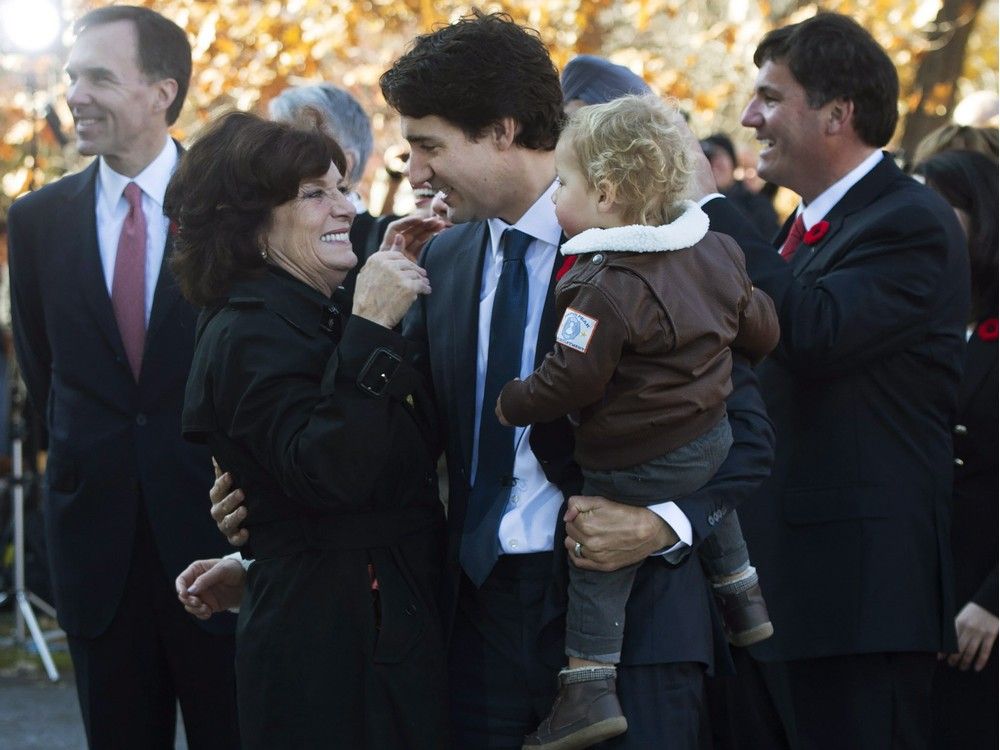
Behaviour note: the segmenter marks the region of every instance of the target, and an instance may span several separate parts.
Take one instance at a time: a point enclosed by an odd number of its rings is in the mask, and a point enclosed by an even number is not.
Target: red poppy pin
[[[173,220],[171,220],[168,228],[168,232],[171,237],[176,237],[179,231],[179,228],[177,222]]]
[[[565,258],[564,261],[560,267],[556,272],[556,281],[559,281],[573,266],[579,256],[575,255],[570,255]]]
[[[830,223],[825,220],[821,220],[805,232],[803,236],[803,242],[807,245],[815,245],[826,235],[830,227]]]
[[[982,321],[977,328],[976,333],[980,339],[986,342],[996,342],[1000,337],[1000,321],[996,318],[989,318]]]

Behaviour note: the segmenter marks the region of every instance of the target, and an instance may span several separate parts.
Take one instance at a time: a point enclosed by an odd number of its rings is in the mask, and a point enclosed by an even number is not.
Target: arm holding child
[[[569,299],[557,331],[555,348],[545,358],[541,365],[527,379],[510,381],[501,391],[496,411],[501,423],[520,426],[553,420],[592,404],[600,399],[618,364],[622,350],[630,335],[629,328],[613,300],[602,290],[591,284],[582,284],[575,289],[575,294]]]

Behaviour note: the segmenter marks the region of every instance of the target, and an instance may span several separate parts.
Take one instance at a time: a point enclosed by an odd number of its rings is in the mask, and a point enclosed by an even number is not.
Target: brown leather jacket
[[[577,421],[575,458],[582,467],[599,470],[632,467],[668,452],[707,432],[726,415],[724,402],[731,390],[731,346],[757,363],[778,344],[779,330],[772,300],[750,284],[743,254],[733,238],[707,230],[707,217],[691,202],[680,219],[662,227],[637,226],[582,232],[563,246],[563,254],[579,254],[578,260],[556,286],[557,307],[562,316],[555,347],[531,377],[507,383],[498,402],[507,421],[519,425],[549,421],[568,413]]]

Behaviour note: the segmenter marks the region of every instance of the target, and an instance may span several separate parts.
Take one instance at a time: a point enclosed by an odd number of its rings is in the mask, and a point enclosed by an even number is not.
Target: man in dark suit
[[[550,709],[563,656],[567,550],[577,566],[608,570],[643,560],[629,603],[618,689],[630,729],[607,747],[649,748],[667,739],[676,748],[698,747],[703,674],[717,665],[723,637],[700,566],[689,559],[690,548],[768,473],[772,438],[750,370],[742,362],[733,369],[735,392],[728,405],[737,443],[716,479],[696,495],[649,509],[622,505],[603,498],[579,497],[580,469],[572,462],[572,434],[567,420],[515,430],[495,424],[496,374],[508,356],[515,373],[527,376],[553,346],[556,323],[552,289],[563,262],[556,251],[562,239],[550,197],[556,188],[553,152],[561,121],[562,98],[558,76],[540,39],[503,16],[477,14],[422,38],[380,79],[384,96],[402,116],[403,133],[411,147],[410,178],[442,191],[454,222],[466,222],[430,241],[423,258],[435,291],[416,305],[403,331],[415,340],[434,387],[449,468],[448,618],[453,726],[458,748],[517,748]]]
[[[952,477],[951,427],[962,364],[964,328],[969,304],[968,264],[962,232],[951,209],[937,196],[905,175],[880,148],[890,139],[897,121],[898,80],[890,59],[865,30],[843,15],[821,14],[807,21],[770,32],[756,49],[757,87],[741,118],[763,143],[758,170],[761,177],[797,192],[804,202],[779,235],[780,254],[758,237],[726,199],[706,203],[713,229],[734,235],[743,245],[753,282],[773,297],[781,326],[781,343],[757,371],[778,439],[774,471],[740,517],[772,616],[775,635],[738,660],[739,683],[729,707],[733,720],[732,745],[746,747],[864,748],[923,747],[928,739],[929,693],[936,652],[955,651],[947,509]],[[706,160],[700,161],[704,192],[714,192]]]
[[[33,405],[45,417],[48,434],[46,526],[59,622],[68,634],[81,708],[90,748],[173,748],[178,699],[190,748],[237,748],[231,616],[202,626],[186,615],[173,597],[172,580],[191,558],[220,552],[224,547],[204,508],[204,487],[212,475],[210,456],[180,439],[180,413],[193,345],[196,311],[182,300],[168,268],[169,226],[160,206],[180,149],[167,135],[183,104],[191,72],[191,50],[184,30],[145,7],[111,6],[87,13],[77,24],[78,37],[70,53],[68,103],[75,119],[80,153],[100,156],[88,168],[17,200],[9,214],[12,310],[17,355]]]

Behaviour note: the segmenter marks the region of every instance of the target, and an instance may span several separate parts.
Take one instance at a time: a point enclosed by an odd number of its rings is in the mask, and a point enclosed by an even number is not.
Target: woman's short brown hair
[[[200,135],[183,157],[168,186],[163,207],[170,220],[175,244],[170,263],[183,295],[196,306],[213,306],[225,298],[233,279],[258,273],[264,264],[261,254],[261,237],[269,226],[273,209],[295,198],[303,181],[324,176],[333,162],[343,174],[347,165],[339,145],[321,131],[268,121],[250,113],[234,112],[222,116]]]

